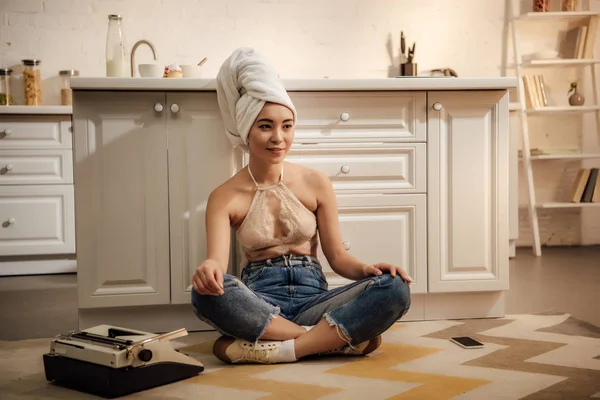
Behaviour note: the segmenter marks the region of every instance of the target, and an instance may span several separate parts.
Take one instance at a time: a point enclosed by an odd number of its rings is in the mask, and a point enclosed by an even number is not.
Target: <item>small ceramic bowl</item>
[[[160,64],[139,64],[138,66],[138,70],[140,74],[141,77],[150,77],[159,78],[163,76],[164,70],[164,65]]]
[[[180,65],[181,68],[183,73],[183,78],[198,78],[202,77],[202,66],[192,65]]]

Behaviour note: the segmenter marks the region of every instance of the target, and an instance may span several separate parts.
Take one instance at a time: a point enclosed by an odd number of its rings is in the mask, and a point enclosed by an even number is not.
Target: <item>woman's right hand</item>
[[[197,268],[192,281],[194,288],[200,295],[212,295],[216,296],[224,294],[223,284],[224,280],[223,275],[223,271],[217,262],[213,260],[207,259]]]

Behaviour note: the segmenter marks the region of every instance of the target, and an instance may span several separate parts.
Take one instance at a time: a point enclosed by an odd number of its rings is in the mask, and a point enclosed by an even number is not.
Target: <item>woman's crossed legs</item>
[[[369,277],[332,290],[327,290],[327,284],[318,263],[305,257],[301,260],[285,259],[282,265],[274,264],[255,266],[245,269],[241,280],[229,274],[224,276],[224,294],[220,296],[201,295],[193,290],[192,303],[194,311],[199,318],[213,326],[224,336],[215,342],[214,352],[217,357],[226,362],[237,363],[247,362],[262,363],[292,362],[309,355],[327,353],[368,354],[380,345],[380,335],[407,312],[410,306],[410,290],[408,284],[399,276],[393,277],[389,274]]]

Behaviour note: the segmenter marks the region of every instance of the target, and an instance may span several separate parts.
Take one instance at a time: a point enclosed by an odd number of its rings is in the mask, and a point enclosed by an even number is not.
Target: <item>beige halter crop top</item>
[[[278,183],[271,186],[259,187],[248,165],[248,172],[257,188],[246,216],[236,232],[237,239],[244,252],[248,261],[259,261],[286,254],[309,255],[316,256],[318,244],[317,233],[317,221],[314,213],[307,209],[300,201],[283,183],[283,167]]]

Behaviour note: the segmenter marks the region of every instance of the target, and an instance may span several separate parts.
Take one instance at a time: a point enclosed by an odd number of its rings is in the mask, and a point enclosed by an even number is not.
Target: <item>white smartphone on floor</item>
[[[470,337],[464,336],[460,337],[454,337],[450,338],[450,341],[466,349],[474,349],[483,348],[484,344]]]

